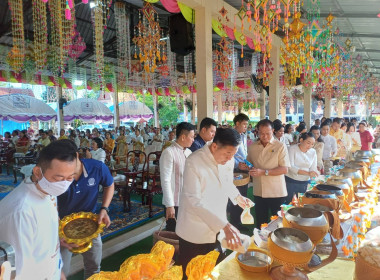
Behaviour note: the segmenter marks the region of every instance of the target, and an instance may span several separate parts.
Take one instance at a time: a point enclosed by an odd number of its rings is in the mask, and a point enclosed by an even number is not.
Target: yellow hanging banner
[[[222,25],[218,20],[212,19],[212,27],[215,33],[216,33],[221,37],[227,37],[227,35]]]
[[[194,24],[195,22],[195,14],[193,9],[187,6],[186,5],[179,2],[177,2],[181,12],[185,19],[190,23]]]
[[[155,3],[159,2],[159,0],[143,0],[150,3]]]

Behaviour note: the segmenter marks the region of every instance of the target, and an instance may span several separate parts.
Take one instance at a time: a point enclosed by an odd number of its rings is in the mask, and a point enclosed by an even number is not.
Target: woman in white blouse
[[[106,152],[102,149],[103,145],[103,141],[100,138],[96,137],[97,138],[93,138],[91,144],[92,151],[86,150],[86,158],[91,158],[97,160],[98,160],[104,163],[106,158]]]
[[[352,143],[350,151],[353,153],[361,149],[361,140],[359,132],[358,133],[355,129],[355,126],[352,122],[348,123],[346,133],[350,136]]]
[[[294,194],[305,193],[307,189],[310,179],[319,176],[319,173],[317,167],[317,156],[316,151],[312,148],[315,144],[315,140],[314,136],[311,132],[300,134],[300,143],[296,145],[291,146],[288,151],[289,153],[289,158],[291,167],[285,177],[287,188],[288,195],[286,199],[286,203],[289,204],[292,200]]]
[[[274,123],[274,135],[277,140],[287,145],[287,142],[284,136],[284,126],[280,123]]]
[[[294,139],[294,128],[292,124],[288,124],[285,126],[284,133],[285,131],[284,135],[285,143],[288,148],[292,145],[295,144]]]

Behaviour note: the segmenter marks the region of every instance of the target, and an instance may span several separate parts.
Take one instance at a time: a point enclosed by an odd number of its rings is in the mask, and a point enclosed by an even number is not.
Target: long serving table
[[[371,194],[362,190],[358,193],[367,193],[369,197],[362,201],[364,205],[358,209],[352,209],[352,217],[341,223],[344,233],[344,238],[337,243],[338,253],[338,258],[331,263],[315,271],[308,274],[309,280],[340,280],[345,279],[350,280],[354,278],[355,264],[354,259],[361,242],[365,237],[365,233],[371,224],[371,218],[373,213],[380,212],[380,204],[375,202],[370,198]],[[271,280],[270,272],[259,273],[255,273],[243,270],[239,265],[235,257],[237,253],[233,252],[224,260],[215,267],[212,273],[213,279],[222,280],[249,280],[253,279],[262,280]],[[378,162],[372,166],[372,175],[368,183],[376,185],[375,189],[379,188],[380,178],[374,176],[378,171],[380,164]],[[318,245],[316,252],[323,259],[327,257],[331,250],[331,246],[324,246]],[[282,220],[279,216],[278,220],[272,221],[267,228],[270,232],[279,227]],[[253,242],[249,249],[256,249],[257,247]],[[280,265],[274,261],[272,268]],[[374,226],[380,226],[377,224]]]
[[[270,272],[257,273],[246,271],[240,268],[238,263],[235,258],[237,252],[233,252],[224,260],[215,267],[212,274],[215,280],[253,280],[251,279],[260,280],[271,280]],[[352,260],[342,259],[339,258],[330,264],[325,266],[318,270],[308,274],[309,280],[342,280],[344,279],[351,280],[354,274],[355,264]],[[272,267],[279,266],[275,261]],[[251,245],[251,248],[255,248],[255,245]],[[321,255],[322,259],[325,257]]]

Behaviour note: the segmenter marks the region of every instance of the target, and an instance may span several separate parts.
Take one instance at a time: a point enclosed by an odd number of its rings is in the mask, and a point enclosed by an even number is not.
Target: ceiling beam
[[[378,49],[356,49],[356,52],[360,52],[375,53],[379,52],[380,54],[380,48]]]
[[[339,33],[340,36],[344,37],[361,38],[379,38],[380,40],[380,33]]]
[[[377,15],[379,13],[375,11],[374,13],[336,13],[332,12],[331,14],[336,18],[360,18],[367,19],[372,18],[376,19],[378,18]],[[330,13],[320,13],[320,18],[324,18],[328,17]]]

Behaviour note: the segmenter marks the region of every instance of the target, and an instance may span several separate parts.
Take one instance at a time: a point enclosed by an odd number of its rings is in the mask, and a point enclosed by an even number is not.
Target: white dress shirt
[[[228,222],[226,212],[228,197],[235,204],[239,192],[233,182],[234,159],[229,160],[225,165],[219,165],[215,160],[209,148],[211,143],[207,143],[205,146],[191,154],[187,160],[185,165],[183,189],[180,198],[180,204],[176,228],[177,235],[188,242],[199,244],[211,243],[215,242],[217,233],[226,226]]]
[[[306,175],[302,175],[298,174],[299,169],[308,172],[313,171],[318,173],[317,164],[317,156],[316,152],[314,148],[310,148],[306,153],[301,151],[298,144],[290,146],[288,150],[290,164],[291,166],[286,176],[295,180],[300,181],[306,181],[310,180],[310,177]]]
[[[48,195],[38,191],[34,183],[28,177],[0,202],[0,240],[9,243],[15,249],[16,276],[16,280],[44,279],[55,280],[59,280],[61,264],[60,245],[58,233],[58,217],[56,197]]]
[[[294,139],[292,134],[285,133],[283,137],[284,138],[284,142],[282,143],[285,143],[288,149],[290,146],[292,142],[293,144]]]
[[[327,160],[333,157],[337,154],[337,143],[336,139],[332,136],[331,135],[327,135],[325,136],[321,135],[321,138],[324,142],[323,156],[323,160]]]
[[[92,155],[92,159],[98,160],[104,163],[106,158],[106,153],[103,149],[99,148],[95,151],[95,150],[90,151],[91,155]]]
[[[160,159],[160,173],[161,185],[163,193],[163,204],[167,207],[179,206],[179,199],[183,184],[183,174],[185,166],[185,161],[187,157],[191,152],[188,148],[185,149],[176,142],[174,141],[171,145],[162,152]]]

